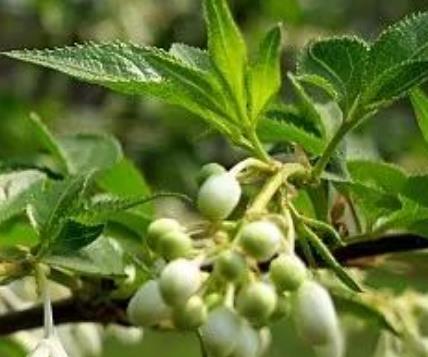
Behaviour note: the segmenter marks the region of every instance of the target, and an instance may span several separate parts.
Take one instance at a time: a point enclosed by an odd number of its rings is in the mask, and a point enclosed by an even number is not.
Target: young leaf
[[[70,173],[70,168],[69,168],[67,159],[64,151],[60,144],[55,137],[41,120],[39,116],[35,113],[31,113],[29,118],[32,125],[32,132],[35,137],[43,147],[45,149],[50,153],[64,171],[66,174]]]
[[[339,95],[338,100],[343,111],[346,115],[352,107],[360,94],[362,87],[362,80],[367,62],[369,50],[367,44],[362,40],[356,37],[341,37],[337,38],[332,38],[310,43],[304,50],[299,58],[297,72],[298,75],[314,75],[323,78],[332,85],[335,91]]]
[[[394,25],[384,31],[372,46],[370,52],[366,75],[364,80],[366,89],[362,99],[365,105],[374,108],[390,102],[406,94],[411,88],[420,84],[428,79],[428,12],[408,17]]]
[[[224,97],[215,81],[205,73],[182,63],[173,56],[162,50],[150,47],[144,47],[128,43],[113,42],[100,44],[92,43],[48,50],[31,50],[13,51],[2,53],[6,56],[57,70],[87,82],[98,84],[123,93],[136,95],[143,94],[157,97],[171,104],[180,106],[202,117],[223,132],[229,133],[230,129],[224,119],[228,117],[225,107]]]
[[[119,142],[112,136],[99,134],[75,134],[77,135],[68,136],[58,139],[58,142],[68,166],[70,174],[75,175],[80,174],[80,175],[99,169],[107,169],[113,166],[123,158],[122,148]]]
[[[245,98],[245,87],[244,82],[245,70],[247,62],[247,52],[245,43],[241,33],[233,19],[227,4],[227,0],[204,0],[204,11],[208,34],[208,50],[213,63],[229,86],[232,95],[235,95],[241,110],[244,108]]]
[[[412,89],[410,97],[416,116],[417,121],[420,129],[426,142],[428,143],[428,97],[421,89],[417,88],[413,90]]]
[[[109,277],[122,276],[125,274],[124,269],[124,261],[123,250],[116,241],[111,238],[101,236],[89,245],[77,251],[44,256],[43,261],[52,266],[63,268],[85,275],[94,276]]]
[[[23,213],[26,207],[32,200],[34,195],[42,189],[43,183],[46,179],[46,176],[41,172],[33,170],[26,170],[24,171],[20,171],[0,174],[0,224],[16,215]]]
[[[272,98],[278,91],[281,85],[280,53],[281,47],[281,31],[280,24],[268,32],[261,44],[259,50],[258,57],[254,64],[249,68],[248,75],[248,96],[250,116],[253,122],[256,122],[260,114]]]

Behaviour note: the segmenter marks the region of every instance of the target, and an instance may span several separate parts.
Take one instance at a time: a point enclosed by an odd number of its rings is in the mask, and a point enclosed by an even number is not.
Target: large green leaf
[[[16,215],[20,214],[25,210],[27,206],[32,200],[34,195],[42,189],[43,183],[46,179],[46,176],[41,172],[33,170],[25,170],[23,171],[16,171],[8,173],[0,174],[0,224]]]
[[[101,236],[89,245],[77,251],[60,254],[48,255],[43,258],[44,261],[50,265],[57,267],[68,269],[75,272],[86,275],[108,277],[120,276],[124,275],[124,254],[123,250],[117,242],[111,238]]]
[[[352,160],[347,162],[347,167],[351,177],[352,181],[385,193],[398,195],[403,189],[407,181],[407,175],[398,167],[394,165],[378,161],[362,160]]]
[[[45,150],[47,150],[52,156],[64,173],[74,175],[87,173],[99,169],[106,169],[113,166],[122,159],[123,155],[121,145],[114,137],[103,134],[81,134],[69,135],[61,138],[55,137],[44,124],[37,115],[33,113],[30,117],[30,121],[32,125],[33,134]]]
[[[254,123],[272,98],[279,90],[281,85],[280,53],[281,47],[281,29],[279,25],[268,32],[262,41],[259,50],[258,56],[256,60],[249,69],[248,74],[248,96],[250,116]]]
[[[123,155],[121,147],[118,141],[112,136],[100,134],[78,134],[76,135],[68,136],[58,139],[59,144],[61,148],[70,173],[74,175],[87,173],[99,169],[107,169],[113,166],[123,158]]]
[[[356,37],[338,37],[312,42],[302,52],[299,59],[297,73],[298,75],[315,76],[323,78],[332,85],[339,97],[338,99],[342,109],[346,114],[351,109],[360,94],[362,87],[362,80],[366,65],[369,51],[367,44],[362,40]]]
[[[245,87],[244,83],[245,75],[245,70],[247,63],[247,52],[245,43],[241,33],[234,21],[227,4],[227,0],[204,0],[204,11],[208,34],[208,50],[211,58],[214,64],[228,85],[231,91],[231,95],[235,96],[241,109],[245,109]]]
[[[175,43],[170,47],[169,53],[182,62],[182,63],[203,71],[208,71],[213,70],[211,60],[207,52],[207,51],[181,43]]]
[[[325,146],[324,141],[313,132],[313,127],[305,127],[306,121],[300,114],[299,112],[284,110],[279,108],[266,113],[266,118],[261,120],[258,127],[258,134],[262,141],[269,143],[295,143],[301,146],[310,153],[318,155],[321,154]]]
[[[189,66],[178,60],[172,55],[162,50],[150,47],[144,47],[129,43],[112,42],[103,44],[92,43],[48,50],[32,50],[10,51],[3,54],[9,57],[51,68],[72,76],[84,81],[101,85],[126,94],[146,94],[160,98],[169,103],[183,107],[202,117],[223,132],[229,132],[228,127],[224,122],[224,117],[226,117],[224,97],[215,82],[205,73]]]
[[[410,98],[415,112],[417,121],[424,138],[428,144],[428,97],[421,89],[417,88],[413,90],[412,89]]]
[[[410,16],[386,29],[375,42],[371,47],[366,74],[364,82],[366,88],[363,95],[363,103],[371,107],[376,107],[392,101],[406,94],[408,90],[428,79],[428,12]]]

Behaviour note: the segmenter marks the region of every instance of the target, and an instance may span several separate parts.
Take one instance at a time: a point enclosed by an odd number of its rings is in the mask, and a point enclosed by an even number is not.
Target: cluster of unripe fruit
[[[240,356],[244,357],[261,356],[265,353],[268,337],[266,327],[269,323],[289,314],[293,314],[299,334],[312,344],[319,346],[328,346],[337,335],[338,324],[334,307],[329,294],[323,287],[311,279],[309,271],[293,250],[289,241],[291,227],[276,220],[268,214],[252,219],[244,217],[235,221],[226,221],[241,199],[241,186],[235,175],[216,164],[209,164],[201,170],[202,181],[197,200],[198,209],[208,222],[198,230],[186,230],[177,220],[166,218],[158,219],[150,224],[146,239],[147,245],[158,262],[158,269],[153,278],[142,285],[132,298],[128,307],[128,315],[131,323],[138,326],[198,331],[208,355],[214,357]]]

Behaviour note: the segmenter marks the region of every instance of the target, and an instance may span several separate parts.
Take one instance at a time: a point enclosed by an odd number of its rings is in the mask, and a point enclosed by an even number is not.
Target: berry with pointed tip
[[[293,311],[295,323],[299,334],[312,345],[324,345],[330,342],[338,330],[338,321],[333,302],[327,290],[319,284],[313,281],[305,281],[298,289],[294,298]]]
[[[227,218],[232,212],[239,202],[241,195],[241,188],[239,183],[234,176],[227,172],[215,175],[208,178],[201,187],[198,194],[197,205],[200,212],[207,218],[213,221],[220,221]]]
[[[171,232],[176,231],[181,231],[182,229],[181,225],[177,220],[169,218],[161,218],[152,222],[148,227],[146,241],[150,249],[155,252],[158,252],[159,246],[159,241],[162,236]]]
[[[166,303],[172,306],[182,305],[194,294],[195,294],[200,287],[202,282],[202,274],[198,266],[195,262],[181,258],[171,262],[165,267],[160,276],[159,283],[162,296]]]
[[[198,185],[200,185],[204,182],[210,177],[214,175],[221,174],[227,171],[224,167],[217,163],[210,163],[203,165],[197,176],[197,181]]]
[[[174,325],[179,328],[185,330],[191,330],[195,329],[199,327],[206,321],[208,312],[207,313],[207,308],[202,298],[198,295],[194,295],[182,306],[176,307],[173,311],[173,317]]]
[[[158,282],[154,280],[150,280],[143,284],[131,299],[127,309],[127,314],[130,321],[133,325],[138,326],[147,327],[156,325],[169,318],[171,314],[171,310],[165,303],[161,295]]]
[[[245,252],[254,258],[259,261],[267,261],[277,252],[281,241],[284,238],[282,233],[275,223],[266,220],[259,221],[255,221],[248,224],[243,227],[239,240],[242,247]]]
[[[232,353],[236,345],[241,326],[241,320],[234,311],[224,306],[220,306],[211,311],[208,315],[207,321],[201,326],[200,331],[201,338],[207,351],[209,356],[218,357],[227,357]]]
[[[306,279],[307,275],[306,267],[299,257],[293,254],[283,254],[278,257],[271,262],[269,272],[270,278],[279,292],[296,290],[303,282]]]
[[[215,262],[214,269],[215,273],[222,278],[227,281],[239,281],[243,277],[245,273],[247,268],[245,260],[240,254],[231,250],[229,250],[224,252],[219,255]]]
[[[161,256],[167,260],[172,260],[184,257],[188,257],[192,251],[192,241],[190,237],[185,233],[181,231],[175,230],[161,236],[159,240],[158,247],[159,252]]]
[[[273,287],[263,282],[257,281],[258,282],[253,282],[243,288],[238,295],[237,302],[237,308],[240,314],[245,317],[251,322],[256,325],[264,324],[274,311],[277,303],[277,296]]]

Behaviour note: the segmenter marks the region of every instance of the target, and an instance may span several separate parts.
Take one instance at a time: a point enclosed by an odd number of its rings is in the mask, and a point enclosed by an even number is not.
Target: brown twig
[[[125,325],[129,325],[125,312],[128,303],[128,299],[112,301],[91,299],[86,299],[75,297],[53,303],[55,324],[83,322],[95,322],[103,324],[114,323]],[[344,265],[352,265],[353,260],[401,252],[422,250],[428,248],[428,239],[412,234],[397,234],[380,237],[377,239],[366,241],[353,243],[346,246],[335,249],[333,253],[337,260]],[[41,306],[36,306],[25,310],[12,312],[0,316],[0,336],[10,334],[22,330],[27,330],[40,327],[43,320],[43,312]],[[321,261],[318,265],[322,266]]]

